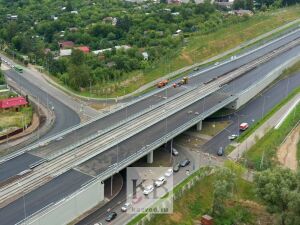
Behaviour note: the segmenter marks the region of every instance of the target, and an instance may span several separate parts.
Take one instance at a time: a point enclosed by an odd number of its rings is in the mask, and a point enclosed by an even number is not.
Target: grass
[[[227,25],[211,33],[207,34],[194,33],[188,38],[188,42],[184,47],[177,49],[170,55],[154,63],[151,68],[143,70],[134,71],[125,75],[126,79],[124,82],[128,84],[121,88],[117,88],[111,91],[98,92],[104,87],[91,87],[98,91],[96,93],[92,93],[92,97],[118,97],[133,92],[143,85],[181,68],[198,63],[224,52],[258,36],[265,33],[296,19],[300,16],[300,6],[294,6],[267,12],[260,12],[246,20],[235,24]],[[81,92],[75,92],[67,87],[56,79],[53,79],[58,83],[74,93],[79,94],[86,97],[90,96],[89,89]],[[106,89],[110,87],[118,86],[120,82],[111,82],[104,85]],[[155,87],[151,87],[145,91],[151,90]],[[182,76],[183,75],[179,75],[175,77]]]
[[[283,78],[289,76],[291,74],[293,74],[300,71],[300,61],[299,61],[296,63],[291,67],[283,71],[283,73],[281,77]]]
[[[16,93],[9,91],[7,92],[6,92],[2,94],[0,94],[0,100],[3,99],[10,98],[11,97],[15,97],[18,95]]]
[[[300,87],[298,87],[292,91],[288,96],[279,103],[260,120],[251,126],[239,136],[236,140],[238,142],[242,142],[247,138],[259,127],[270,118],[271,118],[274,113],[276,112],[282,107],[295,96],[299,93],[300,93]]]
[[[297,144],[297,159],[299,163],[300,161],[300,140]]]
[[[225,149],[225,154],[226,156],[230,154],[235,148],[233,145],[228,145]]]
[[[201,216],[210,212],[212,206],[213,196],[213,186],[216,176],[210,175],[199,181],[189,190],[184,193],[183,196],[174,202],[174,214],[156,215],[151,222],[145,223],[148,225],[152,225],[159,224],[164,220],[164,225],[183,224],[194,224],[196,220],[200,220]],[[233,219],[238,212],[244,214],[243,217],[247,218],[248,224],[255,224],[251,222],[253,217],[249,211],[238,203],[239,199],[249,200],[251,201],[255,200],[253,188],[253,184],[250,183],[241,179],[238,179],[236,187],[234,191],[234,196],[226,204],[226,210],[224,214],[220,217],[215,219],[215,224],[218,225],[231,224]]]
[[[12,111],[8,111],[0,112],[0,131],[10,128],[22,128],[24,124],[28,125],[31,121],[32,120],[33,110],[31,106],[27,107],[21,108],[19,112]]]
[[[221,131],[225,129],[230,123],[229,121],[210,122],[204,122],[206,121],[202,122],[202,129],[199,133],[211,136],[214,136],[220,132]]]
[[[277,130],[273,129],[268,132],[261,139],[257,141],[255,145],[250,148],[245,154],[244,157],[245,163],[248,167],[253,168],[257,170],[263,170],[269,168],[271,168],[278,163],[275,158],[277,147],[282,143],[285,138],[295,125],[300,119],[300,105],[297,105],[294,109],[288,116],[282,124]]]

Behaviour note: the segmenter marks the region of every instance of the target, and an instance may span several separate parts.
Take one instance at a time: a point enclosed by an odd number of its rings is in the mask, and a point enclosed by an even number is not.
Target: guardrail
[[[141,158],[160,146],[170,140],[197,123],[218,110],[223,107],[236,100],[238,96],[231,96],[218,104],[184,124],[150,144],[145,146],[125,159],[118,163],[116,163],[108,167],[108,169],[104,171],[100,174],[90,181],[86,183],[75,192],[65,197],[61,200],[57,202],[53,202],[46,206],[42,209],[32,214],[25,219],[19,222],[18,225],[22,224],[27,221],[32,219],[35,217],[45,214],[49,211],[51,211],[53,207],[57,207],[61,203],[75,196],[79,193],[83,191],[89,186],[100,180],[104,180],[109,177],[118,172],[135,161]]]
[[[49,155],[47,158],[48,161],[53,159],[63,154],[92,140],[122,125],[138,117],[163,105],[183,95],[196,89],[198,87],[193,87],[190,89],[188,89],[184,91],[177,94],[176,95],[166,99],[166,100],[152,106],[148,107],[141,111],[137,113],[132,115],[121,121],[120,121],[112,126],[105,128],[107,129],[99,130],[98,132],[91,136],[81,140],[70,146],[61,150],[61,151],[55,154]]]
[[[235,58],[234,60],[226,61],[225,62],[207,69],[197,72],[196,74],[194,73],[191,77],[199,76],[199,75],[216,68],[231,62],[234,61],[251,54],[274,43],[283,39],[299,31],[300,31],[300,29],[296,29],[291,32],[273,40],[253,50],[247,52]],[[108,115],[120,110],[120,107],[118,107],[108,112],[104,112],[103,114],[88,121],[84,123],[77,125],[74,126],[68,129],[54,135],[42,141],[43,142],[49,142],[56,139],[61,136],[63,136],[73,131],[89,124]],[[23,148],[19,151],[17,153],[9,154],[8,156],[0,158],[0,163],[2,163],[8,160],[18,156],[26,152],[36,148],[39,147],[39,143],[36,144],[30,147]],[[166,87],[152,91],[137,98],[133,101],[129,103],[127,103],[126,107],[127,107],[134,104],[139,101],[157,93],[158,93],[163,90],[170,87],[172,85],[167,85]],[[196,66],[191,67],[191,69],[198,66],[199,65],[194,65]]]

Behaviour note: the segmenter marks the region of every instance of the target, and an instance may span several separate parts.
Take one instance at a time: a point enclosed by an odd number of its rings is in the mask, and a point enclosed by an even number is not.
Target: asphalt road
[[[88,176],[74,170],[71,170],[63,174],[50,181],[50,182],[27,194],[26,194],[10,204],[5,207],[0,209],[0,225],[13,225],[22,220],[26,217],[41,209],[49,204],[54,203],[65,197],[69,195],[81,187],[81,186],[92,178]]]
[[[232,124],[220,133],[214,137],[208,142],[204,146],[206,151],[215,154],[220,146],[224,148],[230,143],[227,137],[231,134],[237,134],[239,131],[239,125],[241,121],[246,121],[251,124],[253,119],[256,121],[260,119],[263,115],[267,113],[277,104],[289,93],[300,85],[300,72],[289,77],[279,81],[274,84],[261,94],[248,103],[234,114],[217,119],[207,119],[212,121],[221,120],[232,120]],[[110,202],[103,207],[98,210],[81,221],[76,224],[79,225],[92,225],[97,222],[101,222],[105,225],[104,219],[107,214],[107,209],[111,208],[119,214],[116,220],[116,224],[125,224],[121,222],[131,217],[128,215],[120,212],[120,208],[125,201],[126,197],[126,191],[125,186],[120,193]],[[264,104],[264,110],[262,109]],[[178,153],[181,155],[182,152]]]
[[[152,126],[151,129],[146,130],[131,138],[119,145],[99,155],[100,160],[103,160],[103,165],[108,166],[119,160],[123,159],[147,144],[152,142],[162,136],[165,132],[169,132],[184,123],[188,121],[193,117],[195,117],[194,113],[190,114],[189,111],[196,112],[201,112],[201,110],[206,110],[222,100],[226,99],[229,92],[237,90],[243,90],[250,84],[244,81],[246,75],[233,82],[232,89],[227,89],[225,88],[220,92],[211,95],[193,104],[187,108],[175,114],[166,120],[165,123],[159,123]],[[45,191],[44,197],[40,199],[40,195],[34,195],[32,201],[25,203],[27,208],[33,207],[29,204],[34,204],[38,208],[52,201],[51,195],[47,195],[47,191]],[[259,74],[265,74],[278,63],[277,58],[257,68],[259,70]],[[17,208],[19,208],[21,203],[17,200],[11,204],[13,207],[8,209],[5,207],[0,210],[0,214],[4,210],[10,210],[6,213],[18,211]],[[299,51],[298,47],[278,57],[280,62],[284,61],[288,57],[296,53],[293,51]],[[71,180],[66,180],[62,189],[66,187],[70,187],[72,175],[67,176]],[[50,182],[40,188],[46,187],[50,190],[54,188],[53,183]],[[131,110],[129,108],[121,110],[126,117],[126,111]],[[171,89],[167,92],[163,91],[163,93],[171,94]],[[175,92],[181,89],[172,89]],[[164,99],[156,96],[155,98]],[[102,172],[101,168],[98,172]],[[254,69],[250,72],[256,71]],[[193,80],[191,83],[195,83]],[[253,81],[257,79],[256,77]]]
[[[243,122],[247,122],[250,126],[259,120],[273,108],[277,104],[287,96],[291,91],[300,86],[300,73],[297,74],[281,80],[274,84],[255,98],[248,103],[232,115],[221,118],[219,120],[231,120],[232,122],[228,127],[204,145],[205,151],[206,151],[215,155],[218,150],[221,147],[225,148],[230,142],[230,140],[228,140],[228,136],[232,134],[239,134],[239,124]]]
[[[56,118],[52,128],[50,130],[42,139],[46,138],[80,123],[80,119],[77,114],[71,109],[60,101],[53,97],[37,86],[33,84],[23,77],[27,74],[19,74],[13,70],[5,70],[5,74],[8,78],[13,80],[18,83],[21,87],[23,93],[25,89],[31,96],[38,96],[39,101],[45,105],[50,105],[54,107],[54,112]],[[41,158],[28,153],[26,153],[17,157],[5,162],[0,165],[0,181],[3,181],[10,177],[15,175],[26,169],[28,169],[30,164],[39,160]]]
[[[111,126],[125,119],[129,116],[137,113],[147,108],[160,102],[166,101],[164,97],[170,97],[192,86],[209,80],[237,68],[279,47],[292,41],[300,36],[300,31],[293,34],[266,47],[260,49],[250,54],[231,62],[211,69],[202,74],[203,71],[199,71],[192,73],[189,85],[175,89],[172,87],[162,90],[158,93],[150,95],[146,98],[106,116],[64,136],[64,140],[51,142],[47,146],[41,147],[35,150],[31,151],[32,154],[43,157],[47,157],[47,154],[55,152],[67,147],[76,142],[79,138],[83,139],[92,135],[101,130]],[[7,74],[17,82],[23,85],[24,89],[31,90],[34,96],[40,96],[40,99],[46,103],[47,101],[53,103],[53,105],[57,114],[57,128],[50,132],[48,135],[56,133],[63,128],[59,126],[65,127],[69,124],[75,124],[77,119],[79,123],[79,118],[74,116],[74,112],[52,97],[45,92],[33,85],[26,79],[24,79],[25,73],[21,76],[17,73],[13,71],[8,71]],[[2,181],[11,177],[28,168],[29,164],[24,161],[24,163],[18,163],[13,159],[0,166],[0,171],[3,171],[0,181]],[[274,63],[270,65],[270,68],[281,62],[281,60],[288,56],[282,56]],[[249,76],[244,82],[252,83],[255,78],[251,79]],[[232,88],[232,91],[238,90],[241,85]],[[293,53],[298,52],[295,49]],[[292,54],[290,52],[286,54]],[[36,156],[35,159],[39,159]]]

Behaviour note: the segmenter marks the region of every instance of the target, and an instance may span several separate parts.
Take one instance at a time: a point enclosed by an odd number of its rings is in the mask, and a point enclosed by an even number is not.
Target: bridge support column
[[[198,131],[202,130],[202,119],[198,124],[197,122],[196,129]]]
[[[147,156],[147,163],[151,164],[152,162],[153,164],[153,151],[152,151],[148,153]]]

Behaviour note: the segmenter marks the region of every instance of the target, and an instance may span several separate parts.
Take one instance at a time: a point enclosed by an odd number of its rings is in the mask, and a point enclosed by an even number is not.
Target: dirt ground
[[[299,141],[300,137],[300,125],[295,129],[294,129],[292,133],[287,137],[285,141],[279,148],[277,152],[277,157],[279,162],[284,166],[291,169],[291,170],[296,171],[298,166],[297,159],[297,145]]]

